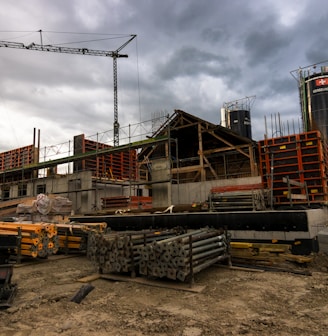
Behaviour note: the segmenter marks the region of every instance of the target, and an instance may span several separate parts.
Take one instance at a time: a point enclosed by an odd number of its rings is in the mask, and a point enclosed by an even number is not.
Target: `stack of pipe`
[[[102,232],[106,229],[107,223],[87,223],[83,224],[75,223],[70,224],[56,224],[57,228],[57,232],[59,243],[59,251],[67,253],[70,252],[83,252],[87,250],[88,238],[90,232]]]
[[[118,272],[130,272],[134,274],[138,269],[140,258],[140,251],[146,246],[156,241],[175,236],[177,231],[171,230],[158,231],[148,230],[142,230],[144,231],[122,232],[114,232],[107,234],[98,234],[94,233],[89,236],[87,257],[98,267],[100,272],[105,273]]]
[[[194,231],[163,240],[154,242],[143,247],[140,253],[140,261],[139,272],[144,275],[158,277],[166,277],[175,280],[185,281],[187,278],[191,279],[195,274],[217,262],[225,260],[230,260],[229,253],[229,242],[225,233],[219,230],[206,228]]]
[[[28,224],[24,223],[6,222],[0,222],[0,234],[4,235],[9,233],[17,235],[17,248],[15,249],[15,253],[20,256],[30,256],[35,258],[38,257],[45,258],[50,255],[57,253],[59,246],[57,234],[57,229],[55,224],[43,223]]]
[[[94,233],[89,236],[87,254],[88,258],[96,265],[101,273],[110,273],[131,272],[132,275],[138,272],[143,275],[154,277],[166,277],[175,280],[185,281],[187,279],[192,279],[195,274],[217,262],[226,260],[230,262],[229,245],[229,239],[228,235],[220,230],[205,228],[204,229],[196,230],[181,234],[174,230],[160,231],[156,232],[149,230],[129,232],[118,232],[106,234]]]

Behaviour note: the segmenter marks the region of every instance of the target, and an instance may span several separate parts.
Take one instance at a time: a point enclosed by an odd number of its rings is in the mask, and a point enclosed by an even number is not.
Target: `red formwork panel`
[[[23,147],[0,153],[0,171],[2,171],[10,169],[19,168],[35,163],[37,163],[38,153],[38,149],[33,145],[29,145]]]
[[[107,197],[101,198],[102,202],[102,209],[115,209],[120,208],[141,209],[151,209],[152,207],[152,197],[148,196],[116,196],[112,197]]]
[[[75,165],[75,170],[88,170],[92,171],[94,177],[106,178],[120,180],[136,179],[137,169],[137,154],[136,150],[129,150],[127,151],[115,152],[115,153],[99,155],[93,158],[85,159]],[[83,134],[74,138],[74,154],[86,153],[104,149],[111,148],[112,146],[102,143],[86,139]]]
[[[210,192],[213,193],[223,193],[228,192],[243,191],[254,190],[263,189],[263,184],[261,183],[254,183],[252,184],[245,184],[241,185],[235,184],[237,185],[221,186],[215,186],[210,189]]]
[[[319,131],[312,131],[303,133],[261,140],[258,144],[259,154],[259,168],[264,187],[272,190],[275,204],[290,204],[289,194],[298,195],[306,195],[308,192],[308,199],[297,198],[293,199],[293,203],[324,203],[328,200],[327,191],[327,179],[326,174],[328,169],[327,160],[327,148],[323,140]],[[301,186],[291,184],[289,190],[286,182],[286,178],[300,183]],[[307,185],[303,189],[302,185]]]

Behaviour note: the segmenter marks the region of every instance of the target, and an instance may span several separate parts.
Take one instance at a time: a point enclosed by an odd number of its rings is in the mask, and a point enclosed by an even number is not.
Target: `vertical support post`
[[[192,234],[190,234],[189,237],[189,258],[190,274],[190,286],[191,288],[194,283],[194,279],[193,264],[193,257],[192,240]]]
[[[249,147],[249,155],[251,171],[251,176],[254,177],[252,176],[256,176],[258,175],[257,173],[257,169],[254,157],[254,149],[252,144],[250,144]]]
[[[288,197],[290,201],[290,205],[292,208],[293,204],[292,200],[291,187],[289,177],[289,176],[286,177],[287,181],[288,193]]]
[[[66,227],[65,234],[65,255],[68,255],[68,230]]]
[[[118,112],[118,96],[117,73],[117,59],[118,55],[114,53],[113,58],[113,76],[114,96],[114,119],[113,123],[114,141],[114,146],[118,146],[119,144],[119,131]]]
[[[69,140],[68,143],[68,156],[70,156],[70,150],[71,144],[71,140]],[[68,163],[68,176],[70,173],[70,163]]]
[[[133,243],[132,236],[133,235],[129,234],[129,244],[130,252],[129,250],[131,257],[131,277],[134,278],[136,277],[135,260],[135,258],[133,248]]]
[[[204,160],[203,149],[202,132],[202,127],[199,121],[198,126],[198,133],[199,151],[199,161],[201,172],[200,170],[201,176],[201,180],[202,182],[206,180],[206,175],[204,167]]]
[[[274,155],[275,154],[271,153],[271,157],[270,172],[271,177],[270,186],[270,205],[272,211],[273,209],[273,186],[274,170],[274,165],[273,167],[274,161]]]
[[[21,227],[18,227],[17,245],[17,263],[20,264],[21,262],[22,257],[21,252],[21,246],[22,234]]]

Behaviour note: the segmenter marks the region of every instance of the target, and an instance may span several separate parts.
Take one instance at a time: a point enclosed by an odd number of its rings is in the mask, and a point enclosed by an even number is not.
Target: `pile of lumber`
[[[293,255],[291,252],[291,245],[287,244],[267,243],[238,242],[230,242],[230,251],[233,261],[241,262],[244,261],[255,263],[265,263],[269,265],[280,263],[287,261],[291,261],[299,263],[307,263],[312,261],[312,258],[310,257],[298,255]]]
[[[12,200],[2,201],[0,203],[0,217],[5,218],[3,217],[8,217],[15,216],[17,212],[17,206],[22,203],[31,203],[33,202],[35,198],[33,197],[23,197],[25,198],[20,198]]]
[[[225,260],[230,260],[229,251],[229,243],[226,234],[219,230],[206,228],[198,230],[194,230],[184,233],[175,230],[153,231],[121,232],[106,234],[94,234],[89,237],[89,242],[87,256],[98,268],[101,273],[110,273],[131,272],[132,275],[137,273],[151,277],[165,277],[170,279],[184,281],[193,277],[193,275],[217,262]]]
[[[17,238],[17,246],[15,249],[14,254],[21,256],[39,257],[44,258],[50,255],[57,253],[59,246],[57,234],[57,229],[54,224],[44,223],[37,223],[33,224],[0,222],[0,235],[16,234]]]

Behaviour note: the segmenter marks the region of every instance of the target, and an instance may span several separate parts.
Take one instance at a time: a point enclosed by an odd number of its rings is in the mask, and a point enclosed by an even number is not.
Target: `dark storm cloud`
[[[97,34],[138,34],[137,38],[121,51],[130,57],[118,60],[118,77],[119,121],[122,127],[131,123],[150,119],[153,113],[160,111],[172,112],[175,107],[217,124],[220,109],[224,102],[231,101],[256,94],[256,102],[251,112],[255,138],[263,137],[263,116],[279,111],[282,118],[299,118],[299,101],[296,81],[290,74],[291,70],[327,59],[328,55],[325,49],[328,25],[326,1],[322,0],[299,0],[296,4],[282,0],[225,1],[173,0],[162,1],[138,0],[88,0],[80,1],[18,0],[14,2],[2,2],[2,10],[0,14],[0,39],[28,43],[40,43],[39,29],[43,30],[42,36],[44,44],[62,44],[70,42],[67,46],[74,47],[84,46],[94,49],[114,50],[128,39],[127,35],[118,39],[111,36]],[[14,120],[19,120],[20,134],[28,134],[33,126],[40,127],[52,140],[55,135],[67,140],[79,133],[93,134],[112,127],[113,117],[113,82],[112,59],[71,55],[54,55],[43,53],[13,50],[2,51],[0,47],[0,65],[2,73],[0,84],[0,113],[10,113]],[[13,120],[10,127],[17,127]]]
[[[165,80],[169,80],[178,77],[189,77],[202,75],[215,76],[222,76],[232,71],[228,58],[217,54],[206,52],[190,46],[191,47],[184,47],[175,51],[164,64],[158,66],[158,72],[160,77]]]
[[[260,64],[270,64],[273,60],[282,56],[284,51],[283,49],[288,47],[289,43],[289,38],[285,36],[280,32],[273,29],[269,29],[265,30],[260,29],[249,34],[245,40],[245,50],[247,55],[248,61],[248,66],[256,66]]]
[[[328,37],[326,37],[320,36],[310,43],[309,46],[308,50],[306,52],[306,56],[309,63],[307,64],[314,64],[318,62],[319,61],[327,61],[328,59],[328,55],[326,46],[328,45]]]

